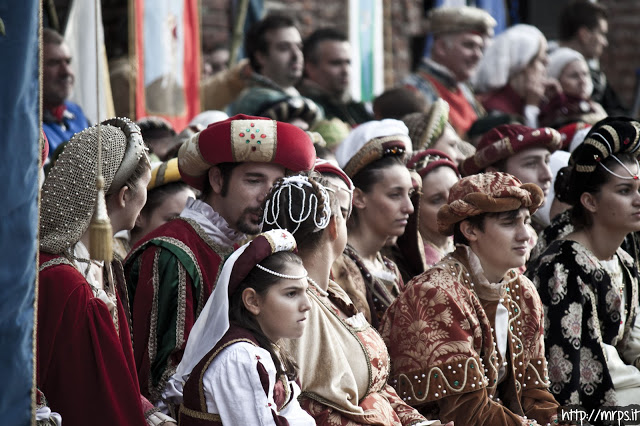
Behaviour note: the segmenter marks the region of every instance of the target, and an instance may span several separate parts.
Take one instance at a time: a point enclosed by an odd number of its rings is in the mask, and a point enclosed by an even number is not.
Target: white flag
[[[75,75],[74,89],[70,100],[80,105],[90,123],[94,124],[105,119],[114,117],[115,113],[111,91],[106,53],[104,45],[104,36],[100,5],[100,1],[88,0],[75,0],[71,7],[64,36],[65,42],[69,47],[72,55],[71,67]],[[99,47],[99,55],[96,54],[96,36],[98,37]],[[96,67],[98,63],[100,73],[96,81]],[[98,6],[97,23],[96,22],[96,5]],[[99,91],[99,104],[98,101],[98,89]],[[99,62],[95,57],[99,56]]]

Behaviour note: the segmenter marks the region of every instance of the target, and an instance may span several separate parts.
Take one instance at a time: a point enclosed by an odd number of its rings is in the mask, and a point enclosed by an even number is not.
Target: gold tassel
[[[90,248],[89,248],[91,259],[98,261],[103,261],[107,263],[111,262],[113,258],[113,235],[111,223],[107,211],[104,190],[104,180],[103,176],[99,176],[96,182],[96,186],[98,190],[95,211],[90,224]]]
[[[89,251],[91,259],[108,263],[112,262],[113,256],[113,234],[109,216],[108,216],[104,191],[105,183],[102,171],[102,148],[100,114],[100,93],[99,86],[96,85],[96,114],[98,118],[97,133],[97,178],[96,183],[97,195],[95,211],[90,224],[90,232]],[[99,71],[100,69],[99,63],[100,51],[99,38],[96,31],[95,37],[96,65],[96,82],[100,81]],[[98,14],[100,1],[96,0],[95,11],[95,28],[98,28]]]

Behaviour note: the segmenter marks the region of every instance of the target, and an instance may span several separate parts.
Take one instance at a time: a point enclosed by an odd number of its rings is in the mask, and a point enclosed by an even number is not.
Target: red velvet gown
[[[41,252],[38,291],[37,342],[37,386],[45,395],[52,411],[60,413],[65,426],[81,426],[146,425],[138,385],[128,323],[119,290],[117,305],[117,330],[106,304],[95,296],[84,276],[64,257]],[[113,262],[117,285],[124,286],[122,271],[118,262]]]

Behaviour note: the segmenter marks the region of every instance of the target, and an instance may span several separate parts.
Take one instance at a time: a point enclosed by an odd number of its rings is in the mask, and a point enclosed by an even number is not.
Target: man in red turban
[[[125,263],[132,323],[134,353],[141,392],[156,404],[160,402],[167,380],[174,372],[182,357],[189,332],[213,289],[225,259],[251,235],[260,233],[261,224],[260,207],[264,198],[275,181],[289,172],[300,172],[312,169],[315,159],[315,152],[311,140],[305,132],[292,125],[258,117],[237,115],[224,121],[213,124],[184,143],[178,154],[178,165],[182,179],[202,193],[198,200],[189,199],[181,215],[142,238],[131,251]]]

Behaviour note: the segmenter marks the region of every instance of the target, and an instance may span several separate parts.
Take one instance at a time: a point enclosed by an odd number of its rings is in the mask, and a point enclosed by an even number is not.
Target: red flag
[[[151,1],[135,0],[134,8],[135,38],[136,88],[135,93],[136,119],[152,115],[164,117],[179,131],[186,127],[191,118],[200,112],[199,86],[201,65],[200,58],[200,37],[198,0],[155,0]]]

